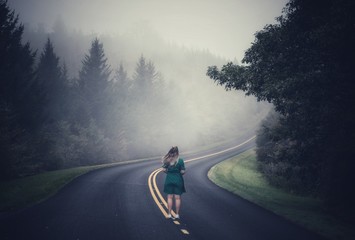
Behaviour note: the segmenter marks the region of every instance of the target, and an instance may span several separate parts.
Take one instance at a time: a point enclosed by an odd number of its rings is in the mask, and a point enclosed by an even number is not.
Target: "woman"
[[[168,218],[172,218],[171,213],[173,202],[173,198],[175,198],[176,218],[180,218],[179,214],[181,203],[181,194],[186,192],[182,175],[185,174],[185,168],[183,159],[179,158],[179,154],[178,147],[176,146],[171,148],[167,154],[163,158],[163,165],[164,171],[167,175],[166,176],[164,187],[164,191],[167,195],[168,211]]]

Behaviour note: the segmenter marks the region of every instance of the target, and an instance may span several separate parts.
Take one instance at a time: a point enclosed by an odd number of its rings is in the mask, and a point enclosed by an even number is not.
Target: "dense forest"
[[[0,5],[0,130],[0,179],[5,180],[51,170],[79,166],[105,163],[138,158],[162,155],[170,145],[178,145],[185,151],[201,146],[249,135],[248,130],[254,128],[270,107],[265,104],[257,104],[254,98],[245,98],[242,94],[226,93],[207,80],[204,73],[207,65],[214,63],[223,63],[224,59],[215,56],[205,50],[192,50],[166,43],[152,32],[138,29],[128,36],[119,36],[87,34],[67,28],[60,18],[49,33],[39,26],[36,30],[28,28],[20,22],[20,16],[7,6],[7,1],[1,0]]]
[[[316,195],[326,200],[330,210],[337,214],[348,216],[353,222],[355,194],[354,182],[355,130],[354,126],[355,86],[354,78],[355,6],[354,0],[329,0],[319,1],[291,0],[284,9],[283,15],[277,18],[277,23],[265,26],[263,30],[256,33],[254,43],[246,52],[241,65],[229,63],[220,68],[213,66],[209,67],[207,74],[218,83],[229,89],[243,90],[248,95],[254,95],[260,100],[265,100],[273,104],[275,108],[263,122],[257,138],[257,156],[261,170],[272,184],[283,187],[289,191]]]

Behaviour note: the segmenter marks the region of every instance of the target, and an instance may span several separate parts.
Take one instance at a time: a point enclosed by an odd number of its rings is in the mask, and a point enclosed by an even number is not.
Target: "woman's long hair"
[[[170,164],[174,162],[178,159],[179,155],[179,151],[177,146],[173,147],[169,150],[169,151],[162,159],[163,164]]]

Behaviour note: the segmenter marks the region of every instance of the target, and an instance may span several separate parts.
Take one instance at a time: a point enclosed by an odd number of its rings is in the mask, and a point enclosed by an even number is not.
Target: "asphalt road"
[[[136,239],[172,240],[177,239],[236,239],[240,240],[269,239],[275,240],[280,239],[321,239],[320,237],[282,218],[216,186],[207,177],[208,170],[217,163],[241,152],[253,146],[253,141],[225,153],[186,163],[187,172],[184,176],[187,193],[182,196],[181,220],[178,225],[166,219],[153,199],[148,186],[148,177],[153,171],[161,166],[159,161],[155,160],[118,166],[94,171],[80,177],[73,181],[48,200],[32,207],[13,213],[0,216],[0,239],[37,239],[84,240],[95,239],[99,240]],[[159,173],[156,178],[158,187],[162,193],[164,174]],[[212,153],[211,151],[205,153],[182,156],[185,160]],[[181,229],[187,230],[188,234],[184,234]]]

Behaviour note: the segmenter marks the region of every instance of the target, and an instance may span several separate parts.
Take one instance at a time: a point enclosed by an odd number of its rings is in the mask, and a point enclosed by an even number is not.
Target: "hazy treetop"
[[[73,1],[69,0],[52,1],[44,0],[9,0],[8,4],[19,13],[21,22],[32,27],[43,26],[47,31],[51,31],[53,25],[58,19],[62,19],[66,26],[89,33],[124,34],[137,27],[148,26],[153,29],[166,40],[175,43],[198,49],[208,49],[212,52],[226,58],[241,60],[246,50],[254,39],[254,33],[259,30],[266,24],[275,22],[275,17],[279,16],[287,0],[222,0],[218,1],[210,0],[154,0],[150,1],[140,0],[77,0]]]

